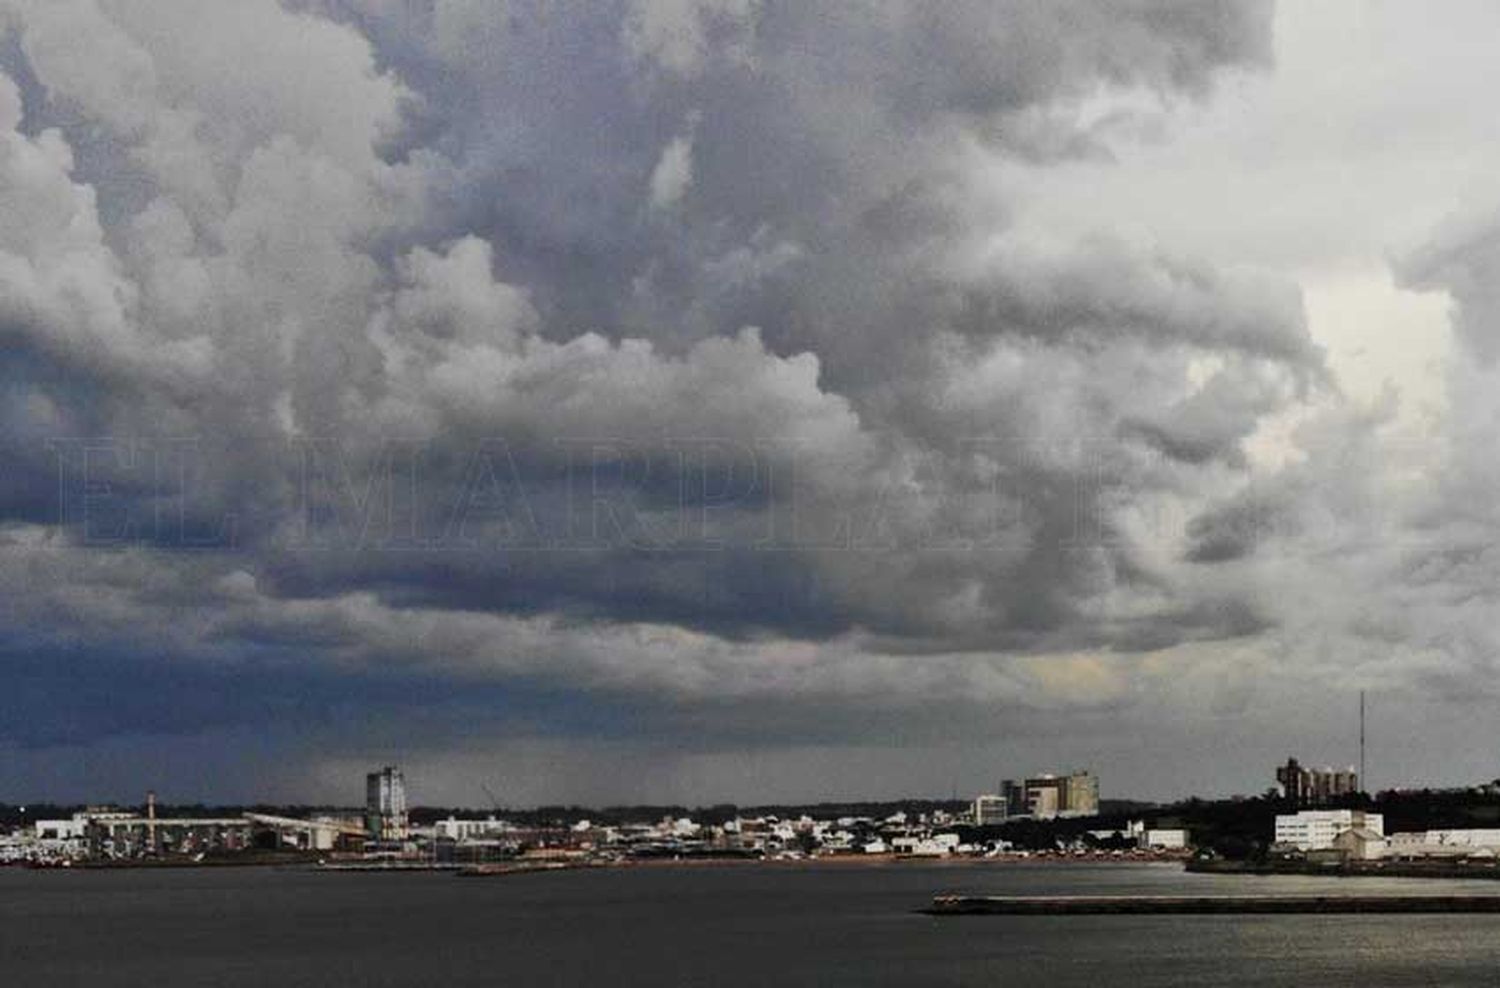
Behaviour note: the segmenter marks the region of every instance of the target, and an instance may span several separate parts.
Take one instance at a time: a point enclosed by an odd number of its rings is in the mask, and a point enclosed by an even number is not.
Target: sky
[[[364,771],[400,763],[417,804],[692,803],[974,795],[1019,774],[1092,768],[1107,799],[1260,793],[1284,758],[1341,766],[1358,762],[1358,695],[1368,695],[1368,786],[1457,785],[1494,779],[1500,466],[1500,188],[1494,4],[1227,0],[880,0],[0,0],[0,800],[292,801],[358,803]]]

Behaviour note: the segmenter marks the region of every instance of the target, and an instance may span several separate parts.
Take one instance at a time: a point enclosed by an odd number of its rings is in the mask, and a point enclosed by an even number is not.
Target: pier
[[[1500,895],[1259,895],[1181,896],[1133,895],[1121,896],[992,896],[938,895],[923,912],[933,916],[1006,915],[1279,914],[1341,914],[1500,913]]]

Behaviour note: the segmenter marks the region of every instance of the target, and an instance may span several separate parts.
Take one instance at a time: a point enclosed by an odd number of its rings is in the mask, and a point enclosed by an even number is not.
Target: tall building
[[[1294,758],[1289,758],[1286,764],[1276,769],[1276,780],[1284,798],[1293,805],[1300,806],[1325,804],[1343,796],[1360,792],[1358,774],[1353,767],[1342,770],[1327,768],[1314,769],[1304,767]]]
[[[403,774],[398,767],[387,766],[377,772],[369,773],[366,778],[366,825],[370,839],[378,841],[402,841],[408,836],[408,816]]]
[[[1068,777],[1066,812],[1070,815],[1081,816],[1094,816],[1099,814],[1099,793],[1097,777],[1086,771],[1078,771]]]
[[[1007,780],[1002,783],[1001,795],[1008,816],[1028,816],[1040,819],[1048,819],[1063,816],[1092,816],[1098,813],[1098,778],[1087,771],[1079,771],[1067,776],[1044,774],[1019,781]]]

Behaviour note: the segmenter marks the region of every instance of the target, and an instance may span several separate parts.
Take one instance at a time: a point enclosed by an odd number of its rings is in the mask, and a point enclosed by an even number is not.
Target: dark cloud
[[[1236,579],[1266,509],[1249,494],[1250,444],[1267,422],[1334,388],[1293,286],[1110,239],[1048,242],[1019,230],[996,162],[1042,167],[1108,155],[1131,110],[1092,113],[1095,102],[1123,96],[1160,104],[1211,99],[1217,79],[1270,62],[1271,8],[1260,2],[805,4],[752,0],[614,0],[604,3],[347,0],[78,3],[0,3],[9,39],[0,86],[0,395],[5,589],[0,628],[78,650],[51,675],[26,666],[33,696],[44,697],[97,660],[102,683],[138,674],[109,655],[161,656],[162,702],[123,702],[101,732],[159,720],[173,703],[191,711],[181,728],[255,723],[255,702],[289,721],[316,721],[342,681],[351,705],[436,730],[468,682],[491,737],[507,723],[577,728],[567,703],[642,702],[668,720],[741,703],[746,721],[795,701],[857,739],[861,708],[913,712],[936,702],[1023,707],[1135,703],[1129,673],[1141,654],[1250,637],[1278,626],[1253,580]],[[249,690],[255,656],[286,662],[282,687]],[[399,696],[361,677],[441,684]],[[90,720],[85,694],[59,720]]]

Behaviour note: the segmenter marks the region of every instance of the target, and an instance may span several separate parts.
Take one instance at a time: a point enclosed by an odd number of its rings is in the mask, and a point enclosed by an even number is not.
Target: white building
[[[33,826],[35,837],[40,840],[70,840],[81,839],[85,837],[90,818],[87,813],[77,813],[69,820],[36,820]]]
[[[1129,822],[1122,836],[1134,839],[1138,848],[1145,849],[1179,850],[1189,847],[1189,832],[1182,828],[1150,828],[1143,819]],[[1094,831],[1095,836],[1103,836],[1108,832]],[[1115,832],[1112,836],[1120,836],[1119,832]]]
[[[482,839],[506,833],[514,829],[510,822],[499,820],[492,815],[484,820],[462,820],[451,816],[447,819],[437,821],[434,825],[435,838],[452,840],[458,842]]]
[[[1138,839],[1138,846],[1145,849],[1179,850],[1187,848],[1189,841],[1188,830],[1179,828],[1164,828],[1160,829],[1145,829]]]
[[[1304,851],[1329,849],[1333,847],[1335,838],[1342,832],[1356,828],[1368,831],[1383,838],[1383,815],[1359,810],[1340,809],[1336,810],[1304,810],[1294,814],[1277,815],[1275,825],[1275,843],[1292,847]]]
[[[890,842],[890,848],[894,853],[922,857],[944,857],[954,853],[960,844],[959,835],[952,833],[941,833],[929,837],[910,835],[894,837]]]
[[[1500,856],[1500,829],[1443,829],[1414,832],[1403,832],[1392,835],[1389,842],[1389,855],[1393,857],[1410,858],[1446,857],[1451,858]]]
[[[999,795],[980,795],[975,798],[972,809],[974,823],[979,826],[989,826],[1004,823],[1008,817],[1005,799]]]

